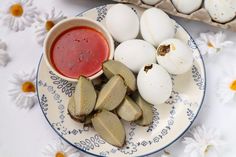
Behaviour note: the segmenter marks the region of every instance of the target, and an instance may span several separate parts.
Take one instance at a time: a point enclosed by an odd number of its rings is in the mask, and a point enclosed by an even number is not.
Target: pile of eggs
[[[109,9],[106,18],[106,24],[107,28],[113,37],[120,44],[115,48],[114,60],[119,61],[124,64],[137,75],[137,84],[140,95],[148,102],[152,104],[162,104],[171,96],[172,88],[172,80],[170,74],[178,75],[183,74],[189,71],[193,64],[193,58],[192,51],[188,46],[188,45],[179,39],[175,38],[175,26],[173,21],[166,13],[159,9],[155,8],[151,8],[144,11],[140,18],[136,14],[129,6],[122,4],[116,4]]]
[[[190,14],[196,11],[201,8],[202,5],[208,12],[212,19],[213,20],[220,23],[225,23],[230,21],[234,19],[236,15],[235,13],[236,11],[236,1],[234,0],[172,0],[171,2],[178,12],[185,14]],[[154,5],[162,1],[163,0],[142,0],[143,3],[150,5]]]

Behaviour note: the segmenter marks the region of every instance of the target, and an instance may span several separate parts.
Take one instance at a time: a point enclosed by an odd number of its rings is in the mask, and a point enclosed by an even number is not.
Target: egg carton
[[[234,18],[233,20],[226,23],[220,23],[213,21],[211,17],[208,12],[203,6],[196,11],[190,14],[184,14],[177,11],[177,10],[171,1],[172,0],[163,0],[158,3],[157,4],[152,6],[150,5],[145,4],[142,0],[112,0],[114,1],[123,3],[127,3],[134,4],[143,8],[149,8],[154,7],[159,8],[171,15],[180,17],[191,20],[200,21],[216,27],[219,27],[225,29],[231,30],[236,32],[236,19]]]

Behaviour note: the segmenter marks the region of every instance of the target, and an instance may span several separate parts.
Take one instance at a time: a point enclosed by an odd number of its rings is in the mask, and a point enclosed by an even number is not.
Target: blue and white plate
[[[67,109],[67,104],[75,89],[75,84],[62,79],[49,70],[45,63],[44,59],[41,60],[38,70],[37,83],[38,96],[42,110],[48,122],[55,131],[67,142],[81,150],[93,155],[102,156],[142,156],[151,154],[161,150],[169,145],[179,138],[190,126],[196,117],[201,107],[204,98],[205,90],[205,71],[203,61],[195,43],[188,33],[179,25],[175,22],[176,28],[176,37],[187,43],[193,51],[194,59],[194,64],[191,70],[185,74],[176,76],[172,76],[174,87],[171,98],[164,104],[155,106],[153,110],[154,116],[152,124],[146,127],[137,126],[135,123],[124,122],[126,130],[126,145],[122,148],[118,148],[111,145],[106,142],[95,132],[93,128],[85,126],[72,120],[68,114]],[[98,21],[105,25],[104,21],[107,11],[112,5],[105,5],[87,11],[79,15],[93,19]],[[130,5],[135,12],[140,16],[143,11],[143,9]]]

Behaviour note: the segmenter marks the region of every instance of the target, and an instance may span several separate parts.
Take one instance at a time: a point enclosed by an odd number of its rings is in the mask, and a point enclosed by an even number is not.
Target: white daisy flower
[[[13,2],[9,3],[9,4],[6,8],[6,10],[1,13],[1,19],[3,22],[3,24],[10,28],[12,30],[16,31],[21,31],[25,29],[27,27],[32,26],[30,25],[34,22],[34,18],[35,18],[37,14],[36,9],[32,4],[32,0],[14,0]]]
[[[6,51],[7,46],[6,45],[3,41],[2,42],[0,38],[0,66],[6,66],[9,61],[10,61],[10,58],[7,52]]]
[[[15,87],[10,90],[9,89],[9,94],[14,101],[17,103],[15,104],[21,108],[31,108],[38,102],[37,99],[35,82],[36,76],[35,70],[34,69],[31,73],[27,73],[23,72],[16,74],[13,75],[14,77],[12,81],[11,81],[14,86]]]
[[[206,55],[206,54],[210,55],[215,54],[222,52],[223,48],[227,47],[232,46],[234,42],[230,41],[225,41],[226,37],[226,36],[223,32],[219,32],[215,34],[216,33],[210,32],[206,33],[201,33],[199,38],[195,40],[199,48],[202,55]]]
[[[65,17],[62,12],[63,11],[61,11],[57,13],[56,14],[55,8],[53,8],[50,13],[46,13],[42,15],[39,17],[38,17],[37,21],[38,23],[36,27],[36,37],[38,41],[39,44],[43,45],[43,42],[49,30],[56,24],[60,21],[64,19],[65,19]]]
[[[204,126],[199,126],[195,128],[190,132],[192,135],[192,137],[185,137],[183,141],[184,144],[186,144],[184,152],[188,154],[189,157],[218,157],[218,155],[219,151],[223,144],[223,142],[219,134],[216,130],[212,129],[207,130]]]
[[[223,78],[218,82],[217,95],[222,103],[224,104],[229,103],[233,100],[234,100],[236,93],[236,73],[234,72],[230,72],[232,73],[225,74]]]
[[[58,141],[54,144],[53,145],[49,144],[50,145],[46,146],[45,150],[43,152],[43,157],[78,157],[80,156],[80,152],[75,148],[70,145],[63,142],[61,141],[63,140],[60,140]]]

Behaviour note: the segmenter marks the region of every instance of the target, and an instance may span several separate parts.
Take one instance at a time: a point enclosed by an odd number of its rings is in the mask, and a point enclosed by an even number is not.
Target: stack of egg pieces
[[[178,75],[183,74],[190,70],[193,64],[193,59],[192,50],[182,41],[176,38],[175,37],[175,26],[174,22],[166,13],[159,9],[153,8],[148,9],[139,17],[128,5],[120,4],[116,4],[109,9],[106,18],[106,24],[107,28],[113,37],[119,44],[115,50],[114,60],[118,61],[126,65],[131,71],[137,75],[137,82],[138,90],[143,99],[144,99],[151,104],[155,105],[164,103],[171,96],[172,88],[173,90],[172,83],[171,74]]]

